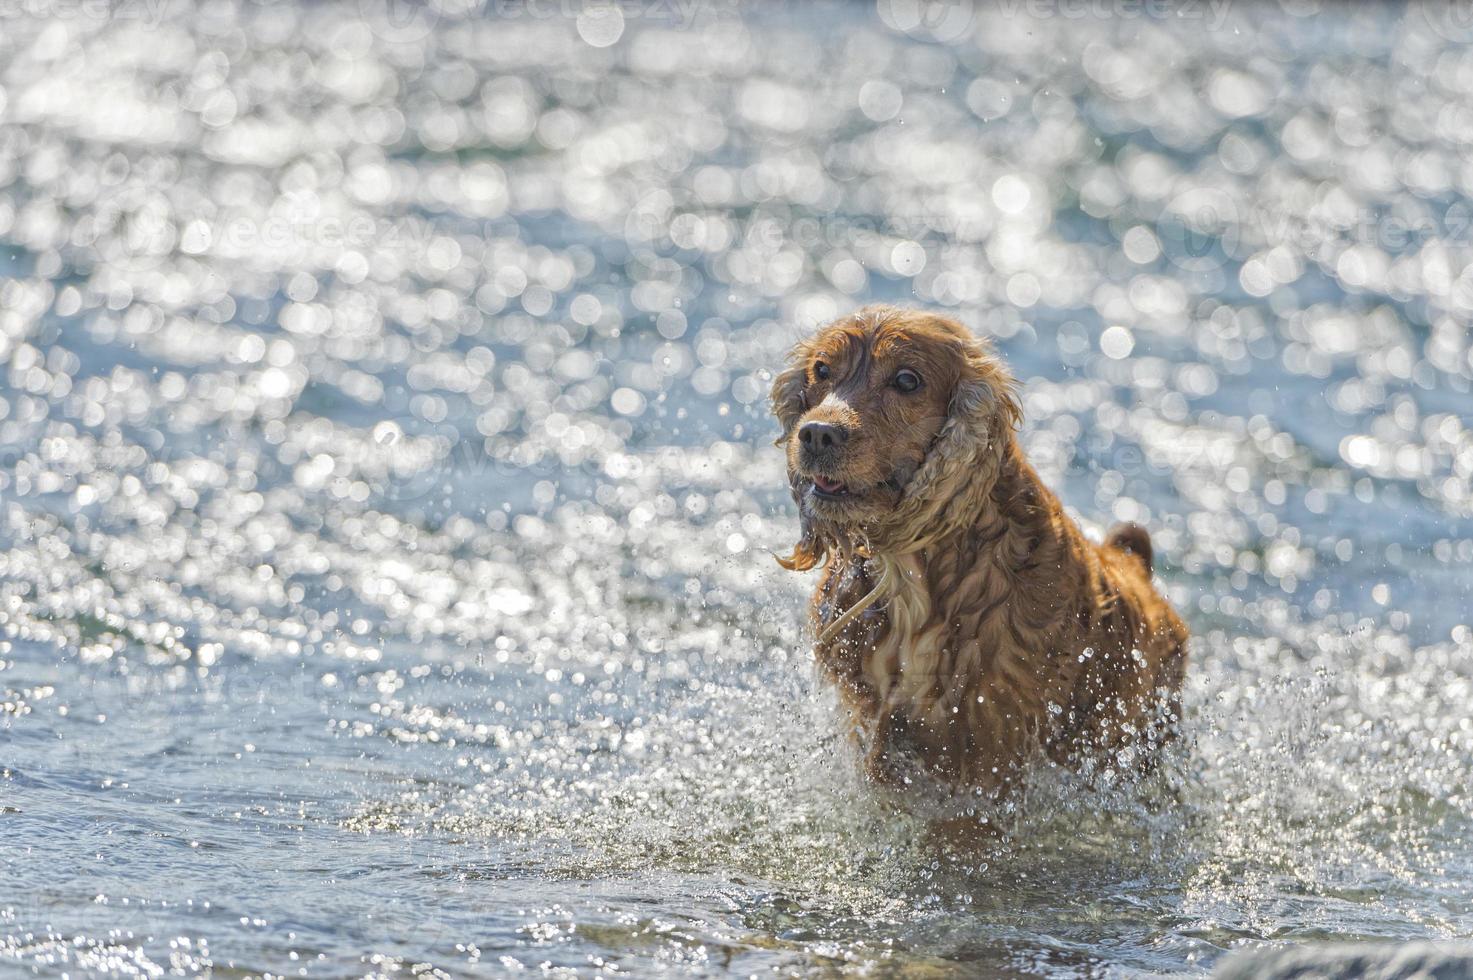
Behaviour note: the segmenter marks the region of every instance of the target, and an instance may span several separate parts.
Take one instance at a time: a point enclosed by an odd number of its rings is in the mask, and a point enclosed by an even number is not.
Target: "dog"
[[[1151,537],[1137,524],[1118,525],[1099,546],[1086,539],[1027,461],[1015,434],[1022,418],[1016,382],[988,344],[951,319],[916,310],[874,305],[831,323],[793,349],[771,388],[771,408],[781,425],[789,485],[800,512],[801,539],[781,564],[791,570],[823,569],[810,606],[817,662],[839,692],[862,749],[866,775],[894,787],[926,773],[949,786],[1002,797],[1039,753],[1078,770],[1089,758],[1127,767],[1146,766],[1152,747],[1168,740],[1179,713],[1189,631],[1152,583]]]

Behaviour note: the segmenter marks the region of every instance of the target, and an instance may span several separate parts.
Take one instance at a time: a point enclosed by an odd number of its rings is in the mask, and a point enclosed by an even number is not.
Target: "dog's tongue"
[[[820,476],[814,476],[814,483],[820,490],[826,493],[835,493],[844,490],[844,484],[836,481],[832,481]]]

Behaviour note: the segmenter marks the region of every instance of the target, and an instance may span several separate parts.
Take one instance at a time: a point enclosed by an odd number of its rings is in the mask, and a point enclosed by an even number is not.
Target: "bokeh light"
[[[461,973],[871,969],[1202,973],[1230,947],[1302,937],[1438,938],[1470,935],[1473,583],[1473,35],[1444,7],[1275,3],[879,3],[249,2],[170,0],[166,3],[11,5],[0,12],[0,834],[0,961],[45,972]],[[858,785],[801,632],[807,580],[775,568],[797,530],[765,401],[773,372],[797,337],[870,300],[935,307],[991,337],[1023,382],[1028,455],[1091,534],[1120,519],[1151,527],[1164,586],[1196,633],[1187,738],[1158,784],[1085,794],[1066,778],[993,816],[1029,843],[963,867],[933,865],[912,819]]]

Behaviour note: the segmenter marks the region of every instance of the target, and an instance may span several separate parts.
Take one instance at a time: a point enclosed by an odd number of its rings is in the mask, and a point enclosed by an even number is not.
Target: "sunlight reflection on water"
[[[125,974],[626,971],[1206,972],[1230,946],[1332,939],[1466,937],[1473,927],[1470,569],[1473,565],[1473,383],[1469,37],[1439,7],[1324,11],[1307,19],[1259,4],[1199,5],[1203,17],[1069,15],[1051,3],[918,12],[887,0],[876,10],[838,4],[476,8],[178,3],[39,20],[7,15],[0,44],[0,639],[0,957],[23,969]],[[808,581],[771,563],[796,532],[764,403],[772,369],[801,332],[872,298],[947,308],[993,338],[1023,379],[1029,455],[1089,530],[1123,519],[1151,525],[1165,586],[1196,633],[1185,739],[1147,785],[1090,786],[1051,772],[994,818],[1012,833],[993,853],[954,858],[923,845],[916,819],[860,785],[798,631]]]

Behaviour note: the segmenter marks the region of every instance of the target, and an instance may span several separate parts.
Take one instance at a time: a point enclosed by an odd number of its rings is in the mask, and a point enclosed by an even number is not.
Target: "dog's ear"
[[[961,370],[949,403],[948,415],[920,467],[906,485],[904,494],[884,527],[870,533],[870,543],[884,551],[903,554],[921,551],[975,519],[977,502],[991,494],[1006,459],[1022,415],[1014,379],[985,342],[958,325],[951,332],[946,355],[960,358]]]
[[[788,440],[799,420],[808,408],[806,395],[808,363],[812,357],[813,345],[809,339],[795,345],[787,356],[788,366],[775,377],[771,390],[771,407],[783,430],[775,444],[781,446]],[[817,532],[809,515],[800,505],[801,538],[789,556],[775,556],[779,564],[786,569],[802,571],[810,569],[827,558],[828,547]],[[795,500],[799,500],[796,486],[793,490]]]
[[[783,444],[791,434],[793,428],[807,409],[805,390],[807,386],[807,364],[812,354],[812,343],[806,340],[798,343],[789,353],[787,358],[789,366],[778,374],[774,380],[770,394],[772,411],[782,427],[782,434],[775,442],[779,445]]]
[[[1000,430],[989,433],[996,437],[1007,431],[1014,431],[1021,425],[1022,415],[1017,382],[986,341],[979,338],[970,338],[963,342],[963,372],[951,401],[950,419],[971,429]]]

